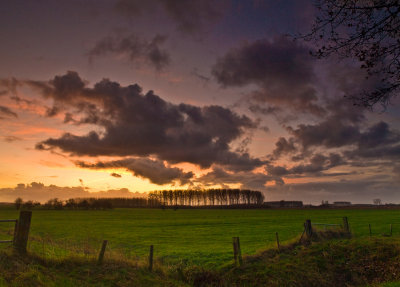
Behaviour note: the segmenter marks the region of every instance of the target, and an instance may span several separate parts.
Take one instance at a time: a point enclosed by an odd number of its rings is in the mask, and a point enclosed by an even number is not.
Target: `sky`
[[[333,57],[321,60],[310,56],[311,44],[294,38],[309,31],[317,13],[312,0],[241,0],[146,0],[16,0],[0,2],[0,36],[2,41],[0,51],[0,201],[12,201],[17,197],[42,201],[56,197],[63,199],[93,195],[100,196],[139,196],[153,190],[199,188],[243,188],[262,191],[267,201],[278,200],[301,200],[305,203],[317,204],[323,201],[350,201],[354,203],[370,203],[378,197],[384,203],[400,203],[400,103],[396,98],[384,109],[378,105],[371,110],[356,106],[344,97],[364,90],[374,84],[354,62]]]

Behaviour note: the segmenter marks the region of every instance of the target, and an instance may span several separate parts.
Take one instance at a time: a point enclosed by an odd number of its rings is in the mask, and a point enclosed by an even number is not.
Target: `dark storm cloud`
[[[309,157],[312,153],[309,152],[310,149],[318,147],[331,148],[339,148],[356,144],[362,141],[362,137],[364,137],[361,126],[365,124],[364,110],[349,104],[344,98],[328,101],[325,106],[325,116],[315,123],[309,124],[300,124],[296,127],[286,126],[286,129],[291,136],[289,138],[281,137],[276,141],[275,148],[271,154],[271,158],[276,160],[285,155],[296,154],[292,157],[292,161],[298,161]]]
[[[326,100],[324,108],[327,113],[315,123],[300,124],[295,127],[287,126],[286,130],[290,133],[290,137],[280,137],[275,144],[277,146],[269,156],[270,162],[266,168],[269,174],[279,176],[298,176],[302,175],[327,176],[324,172],[338,165],[348,165],[354,167],[371,167],[379,168],[383,160],[388,167],[400,157],[400,133],[387,123],[382,121],[374,124],[369,124],[365,116],[365,110],[351,104],[344,98]],[[273,164],[282,156],[291,156],[291,162],[302,162],[289,168]],[[325,156],[320,156],[321,161],[316,163],[315,152],[325,150]],[[326,155],[331,149],[330,156]]]
[[[370,127],[364,132],[361,134],[359,139],[357,143],[357,148],[352,150],[344,151],[346,156],[351,159],[373,159],[394,161],[398,161],[400,158],[400,132],[396,130],[391,129],[388,123],[384,122],[379,122],[374,125]]]
[[[265,40],[259,40],[253,43],[247,44],[240,48],[229,51],[226,55],[219,59],[213,69],[213,74],[221,85],[226,87],[231,86],[241,86],[253,83],[262,84],[266,82],[305,83],[309,83],[313,76],[313,67],[308,58],[304,56],[309,52],[304,48],[299,46],[295,43],[285,38],[277,38],[273,41]]]
[[[400,132],[390,127],[388,123],[382,121],[368,126],[365,122],[362,116],[355,113],[345,114],[342,108],[338,107],[335,112],[327,116],[327,118],[318,123],[312,124],[300,124],[296,128],[288,127],[287,129],[292,136],[287,139],[281,137],[276,143],[276,147],[270,156],[271,162],[266,168],[269,174],[273,175],[282,176],[309,174],[316,176],[326,176],[322,172],[336,166],[346,164],[355,167],[374,167],[379,168],[384,161],[386,166],[392,166],[400,157]],[[293,154],[291,161],[303,161],[303,163],[288,168],[273,164],[273,160],[277,160],[280,156]],[[341,156],[337,153],[332,153],[328,156],[319,156],[319,163],[312,151],[323,149],[327,150],[331,149],[341,151]]]
[[[325,108],[326,112],[324,116],[332,121],[338,121],[343,122],[349,124],[363,124],[366,120],[365,113],[365,109],[359,106],[354,105],[347,99],[341,96],[347,94],[348,89],[342,91],[343,94],[335,97],[326,101]],[[364,83],[359,83],[362,85]]]
[[[176,105],[165,101],[151,91],[144,94],[138,85],[122,86],[118,83],[105,79],[97,83],[91,88],[82,80],[76,72],[68,72],[66,75],[58,76],[48,82],[29,81],[25,83],[39,90],[44,97],[53,99],[54,105],[60,111],[70,113],[67,121],[71,121],[74,114],[73,124],[94,124],[105,130],[101,132],[92,131],[82,136],[67,133],[59,138],[50,138],[38,144],[37,149],[51,149],[58,148],[73,155],[139,156],[139,157],[152,155],[161,160],[166,160],[171,163],[188,162],[196,164],[204,168],[216,164],[220,164],[231,170],[251,170],[263,164],[261,160],[251,157],[246,153],[238,153],[230,150],[230,144],[241,137],[246,130],[256,128],[257,124],[247,117],[238,115],[231,110],[220,106],[210,106],[200,107],[184,104]]]
[[[329,148],[333,148],[340,147],[353,144],[359,140],[360,136],[359,126],[349,125],[341,122],[333,121],[329,119],[314,125],[312,124],[303,124],[299,125],[294,129],[289,127],[289,131],[294,137],[295,141],[299,143],[303,149],[307,149],[314,146],[323,146]]]
[[[219,19],[227,9],[227,5],[229,1],[225,0],[220,1],[206,0],[193,0],[189,1],[173,0],[148,0],[144,1],[140,0],[119,0],[116,5],[117,12],[130,17],[137,17],[146,13],[145,17],[149,17],[149,15],[154,15],[156,20],[158,10],[164,12],[176,25],[179,30],[185,33],[192,33],[204,30],[208,24],[213,23]]]
[[[360,138],[359,145],[360,149],[368,149],[376,147],[385,145],[386,146],[392,144],[400,143],[400,133],[396,131],[391,130],[389,126],[386,122],[381,121],[374,125],[369,128],[366,132],[362,134]]]
[[[80,161],[75,162],[76,165],[83,168],[99,169],[112,168],[124,168],[132,172],[136,176],[148,179],[153,183],[161,185],[165,184],[174,183],[174,181],[179,181],[180,185],[184,185],[190,182],[190,180],[193,176],[192,172],[185,173],[181,169],[173,167],[168,167],[161,161],[157,160],[153,160],[146,158],[126,158],[126,159],[104,162],[101,161],[94,164],[87,163]]]
[[[10,118],[11,117],[16,118],[19,116],[9,108],[5,106],[0,106],[0,119]]]
[[[266,103],[273,106],[285,106],[294,108],[299,112],[309,112],[318,115],[322,115],[324,110],[318,103],[318,99],[316,90],[313,84],[315,80],[314,69],[314,61],[309,55],[308,49],[284,37],[278,37],[273,40],[260,40],[246,44],[239,48],[231,50],[222,57],[218,59],[211,72],[222,87],[240,87],[252,84],[255,84],[260,88],[249,95],[249,99],[258,103]]]
[[[319,121],[315,123],[297,125],[297,127],[287,126],[286,129],[292,137],[287,138],[281,137],[275,142],[276,147],[271,155],[276,159],[283,155],[294,153],[299,151],[303,153],[311,148],[317,147],[334,148],[339,148],[356,144],[362,145],[372,137],[380,136],[386,133],[381,129],[388,128],[388,124],[380,124],[376,127],[369,127],[373,129],[364,132],[362,127],[366,125],[364,110],[349,104],[344,98],[329,100],[325,105],[325,113],[324,118],[319,119]],[[379,142],[379,139],[374,140]]]
[[[275,158],[279,158],[282,154],[286,154],[295,152],[297,150],[294,144],[294,140],[293,138],[289,138],[289,140],[286,140],[286,138],[282,137],[281,136],[275,144],[275,149],[274,149],[272,154],[273,154]]]
[[[219,185],[224,187],[228,184],[240,184],[240,188],[246,189],[261,190],[265,190],[265,184],[270,181],[280,181],[281,179],[276,177],[272,177],[268,175],[262,173],[244,172],[239,172],[231,173],[224,170],[220,168],[214,168],[212,171],[195,180],[204,186]]]
[[[366,158],[375,159],[385,159],[393,161],[399,160],[400,158],[400,143],[396,144],[398,145],[386,146],[382,146],[365,149],[359,149],[351,151],[345,152],[345,155],[349,157],[350,158],[361,158],[368,159]]]
[[[400,137],[399,132],[390,129],[388,124],[385,122],[380,122],[371,126],[363,132],[358,125],[346,124],[346,123],[328,118],[328,119],[317,124],[313,125],[298,125],[296,129],[289,128],[289,131],[294,137],[289,139],[297,142],[301,145],[302,149],[307,149],[314,146],[322,146],[328,148],[337,148],[352,145],[356,145],[359,151],[364,151],[371,150],[382,147],[386,147],[400,143]]]
[[[139,63],[143,62],[148,63],[158,70],[165,68],[170,62],[170,56],[168,52],[161,47],[166,41],[166,36],[157,35],[150,41],[148,41],[141,39],[135,35],[131,35],[126,37],[107,37],[97,42],[95,46],[87,53],[90,61],[97,57],[103,56],[111,54],[112,55],[123,56],[127,57],[132,62]]]
[[[311,157],[307,163],[295,165],[291,168],[287,168],[283,166],[275,166],[271,164],[267,164],[266,169],[269,175],[274,176],[280,176],[278,177],[293,175],[302,175],[304,174],[314,176],[326,176],[326,174],[321,173],[324,171],[340,165],[346,164],[345,160],[344,160],[340,154],[335,153],[331,153],[327,156],[320,154],[316,154]],[[336,173],[332,175],[337,175]]]

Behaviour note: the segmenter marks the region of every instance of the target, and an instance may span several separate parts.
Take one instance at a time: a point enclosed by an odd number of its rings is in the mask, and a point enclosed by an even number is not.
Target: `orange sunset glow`
[[[1,46],[0,91],[0,200],[9,202],[20,196],[33,200],[45,201],[53,197],[66,199],[72,196],[109,194],[116,197],[165,189],[237,188],[261,191],[267,200],[303,200],[314,203],[339,200],[370,204],[375,197],[387,202],[400,202],[398,187],[400,181],[400,119],[398,99],[392,96],[390,103],[382,107],[379,102],[371,108],[355,104],[348,98],[375,88],[379,79],[368,76],[357,61],[312,57],[316,49],[310,42],[297,40],[295,36],[309,30],[316,14],[312,1],[221,1],[220,5],[201,5],[190,12],[190,17],[182,17],[171,7],[155,1],[156,9],[150,9],[139,1],[114,0],[79,6],[79,2],[47,1],[45,5],[26,2],[23,9],[12,1],[0,4],[4,11],[0,27],[4,40]],[[35,190],[31,195],[22,193],[18,186],[28,186]],[[123,4],[130,8],[123,12],[119,7]]]

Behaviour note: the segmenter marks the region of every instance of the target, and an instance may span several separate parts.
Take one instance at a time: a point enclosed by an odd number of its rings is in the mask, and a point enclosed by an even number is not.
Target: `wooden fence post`
[[[312,227],[311,220],[309,219],[307,219],[305,223],[305,231],[308,238],[311,238],[312,236]]]
[[[97,263],[100,264],[102,264],[106,248],[108,241],[109,240],[103,240],[102,246],[99,254],[98,261]]]
[[[347,217],[343,217],[343,226],[344,230],[346,233],[350,233],[349,225],[348,223],[348,219]]]
[[[240,240],[239,237],[236,237],[237,244],[238,256],[239,262],[239,266],[241,266],[243,262],[242,257],[240,244]]]
[[[149,271],[151,272],[153,268],[153,245],[150,245],[149,260]]]
[[[279,240],[278,232],[276,232],[276,239],[278,251],[280,251],[280,247]]]
[[[233,249],[234,256],[235,266],[238,266],[238,249],[237,244],[236,237],[232,237]]]
[[[369,235],[372,236],[371,225],[370,223],[369,226]]]
[[[300,244],[302,240],[306,230],[306,226],[305,228],[306,223],[304,222],[303,224],[304,228],[300,238],[299,241]]]
[[[31,211],[20,211],[20,214],[17,226],[17,230],[15,234],[15,238],[13,244],[16,251],[24,255],[27,251],[27,246],[30,228],[31,219],[32,213]]]
[[[390,236],[392,236],[392,224],[390,224]]]
[[[18,218],[15,222],[14,228],[13,239],[13,243],[14,245],[16,241],[16,237],[18,225]]]

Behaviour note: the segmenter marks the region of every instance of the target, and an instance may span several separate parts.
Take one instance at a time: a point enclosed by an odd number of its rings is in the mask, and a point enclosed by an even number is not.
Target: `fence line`
[[[333,224],[319,223],[312,223],[312,225],[316,225],[331,226],[337,226],[341,227],[343,225],[339,224]]]
[[[0,220],[0,222],[15,222],[18,220],[16,219],[2,219],[4,220]]]
[[[6,219],[0,220],[0,222],[15,222],[14,236],[14,240],[1,240],[0,243],[9,243],[14,242],[14,247],[19,251],[26,252],[26,244],[25,246],[25,251],[23,246],[16,244],[17,240],[23,241],[28,239],[29,229],[31,216],[31,212],[27,211],[20,211],[20,220],[14,219]],[[343,224],[319,223],[314,223],[309,219],[306,220],[304,225],[305,229],[302,236],[302,238],[305,233],[309,239],[313,235],[313,231],[312,226],[330,226],[341,227],[345,232],[350,232],[349,224],[347,218],[348,217],[343,217]],[[239,237],[233,237],[232,239],[233,243],[234,259],[236,265],[238,266],[242,265],[242,257],[240,245]],[[100,253],[98,257],[98,263],[102,264],[108,240],[104,240]],[[149,270],[153,270],[153,244],[150,247],[150,253],[148,259],[148,266]],[[275,232],[276,244],[277,244],[278,252],[280,251],[280,241],[278,236],[278,232]],[[49,245],[58,246],[58,248],[63,248],[55,241],[54,241],[49,238]],[[383,236],[392,236],[393,232],[392,224],[390,224],[390,235],[383,234]],[[368,224],[370,236],[372,235],[371,228],[371,224]],[[44,239],[42,239],[43,245],[43,255],[45,255],[44,248]],[[65,243],[65,250],[68,251],[70,250]],[[86,246],[92,248],[89,243],[89,238]],[[31,240],[36,241],[36,239],[31,238]],[[22,224],[18,225],[19,220]]]
[[[14,229],[14,233],[13,240],[1,240],[0,243],[13,243],[14,250],[22,254],[26,253],[27,251],[27,247],[29,235],[32,212],[33,211],[20,211],[19,218],[20,219],[6,219],[0,220],[0,222],[15,222]]]
[[[4,220],[0,220],[1,223],[15,222],[14,231],[14,235],[12,240],[0,240],[0,243],[12,243],[14,242],[17,228],[18,220],[16,219],[2,219]]]

